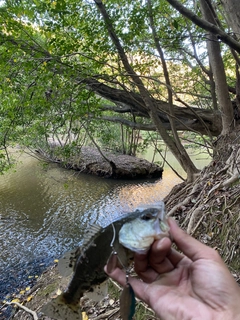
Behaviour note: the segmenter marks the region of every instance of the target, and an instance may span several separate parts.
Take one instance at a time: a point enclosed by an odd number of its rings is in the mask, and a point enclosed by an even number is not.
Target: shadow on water
[[[171,171],[166,169],[163,174],[163,180],[151,181],[141,180],[133,181],[109,180],[62,169],[53,164],[46,166],[41,165],[36,159],[26,155],[22,155],[21,160],[15,170],[0,177],[0,243],[1,247],[0,258],[0,300],[12,300],[14,294],[18,293],[28,286],[32,286],[38,275],[66,251],[75,247],[81,243],[83,231],[89,224],[96,223],[104,226],[121,215],[133,211],[143,204],[156,202],[162,199],[168,194],[172,187],[181,181]]]
[[[23,263],[23,262],[17,264],[13,264],[5,268],[5,270],[1,271],[0,276],[0,301],[10,301],[18,297],[18,294],[23,290],[27,288],[31,288],[36,282],[38,278],[44,271],[49,266],[53,264],[53,257],[45,257],[41,259],[37,259],[27,262]],[[11,319],[12,313],[14,314],[15,311],[13,306],[9,306],[0,311],[0,320],[4,320]]]
[[[9,266],[5,269],[5,272],[0,274],[0,300],[11,298],[11,294],[19,292],[27,287],[32,286],[35,282],[39,276],[53,261],[53,257],[44,258],[42,259],[36,259],[28,262],[22,263],[18,263],[17,265],[13,264]]]

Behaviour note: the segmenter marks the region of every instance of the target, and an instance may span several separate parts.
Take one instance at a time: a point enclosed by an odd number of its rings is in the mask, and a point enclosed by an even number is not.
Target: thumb
[[[168,222],[170,226],[170,231],[174,241],[179,249],[189,258],[193,261],[199,260],[200,259],[204,259],[219,260],[220,258],[215,250],[214,250],[207,246],[203,244],[199,241],[195,239],[180,228],[179,227],[176,222],[173,218],[168,218]]]

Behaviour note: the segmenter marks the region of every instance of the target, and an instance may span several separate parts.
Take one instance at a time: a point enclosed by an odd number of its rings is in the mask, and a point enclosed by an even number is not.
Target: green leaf
[[[178,30],[179,26],[179,25],[176,19],[173,20],[173,26],[176,27],[174,28]]]

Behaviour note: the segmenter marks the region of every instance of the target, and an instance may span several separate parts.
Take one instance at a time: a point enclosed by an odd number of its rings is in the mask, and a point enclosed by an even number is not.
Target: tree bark
[[[222,115],[222,134],[228,134],[232,130],[234,122],[233,119],[233,111],[232,104],[230,99],[224,66],[223,61],[221,55],[221,50],[220,45],[217,38],[213,33],[209,33],[207,43],[207,48],[208,50],[210,63],[212,70],[216,86],[216,92],[220,108]],[[212,6],[209,5],[210,0],[200,0],[200,6],[204,19],[212,24],[216,24],[212,10]]]
[[[239,0],[221,0],[221,2],[223,6],[226,13],[227,19],[228,24],[230,25],[238,40],[240,40],[240,4]]]
[[[222,127],[221,113],[218,111],[193,107],[180,107],[174,104],[174,112],[176,119],[176,126],[177,130],[199,132],[197,133],[208,135],[217,136],[221,133]],[[117,113],[132,113],[140,117],[150,118],[147,110],[144,106],[144,101],[139,93],[122,90],[114,88],[92,78],[88,78],[80,81],[86,83],[87,87],[103,97],[119,105],[118,107],[108,106],[103,107],[102,110],[111,110]],[[171,130],[167,114],[169,114],[169,105],[166,101],[157,100],[151,97],[151,102],[155,104],[157,109],[157,114],[166,130]],[[123,123],[125,122],[124,118],[123,121],[117,121]],[[136,128],[140,128],[140,127],[136,124]]]

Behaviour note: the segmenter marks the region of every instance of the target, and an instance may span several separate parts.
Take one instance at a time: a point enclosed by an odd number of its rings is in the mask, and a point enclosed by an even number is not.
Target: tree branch
[[[89,78],[84,80],[83,80],[93,91],[105,98],[123,106],[118,108],[113,106],[103,106],[102,110],[110,110],[119,113],[129,112],[135,115],[142,117],[149,118],[149,115],[147,111],[143,106],[143,101],[139,93],[122,90],[111,87],[93,78]],[[181,130],[185,126],[178,124],[181,122],[186,124],[190,128],[195,128],[197,132],[200,128],[200,133],[209,135],[209,131],[214,136],[220,135],[221,129],[221,116],[220,112],[216,111],[187,106],[188,107],[181,107],[174,104],[174,115],[178,120],[177,130]],[[153,103],[157,105],[157,114],[165,128],[169,131],[169,120],[167,116],[169,113],[169,104],[161,100],[158,100],[151,97]]]
[[[39,319],[36,312],[32,310],[31,310],[28,308],[24,306],[17,302],[5,302],[6,305],[16,305],[20,308],[27,312],[28,313],[30,313],[33,317],[34,320],[38,320]]]
[[[193,23],[197,25],[203,29],[216,35],[218,39],[219,39],[224,43],[228,45],[231,48],[235,50],[240,54],[240,43],[230,36],[225,32],[215,25],[211,23],[210,23],[203,19],[199,17],[193,12],[185,7],[177,0],[167,0],[167,2],[171,5],[184,16],[191,20]]]

